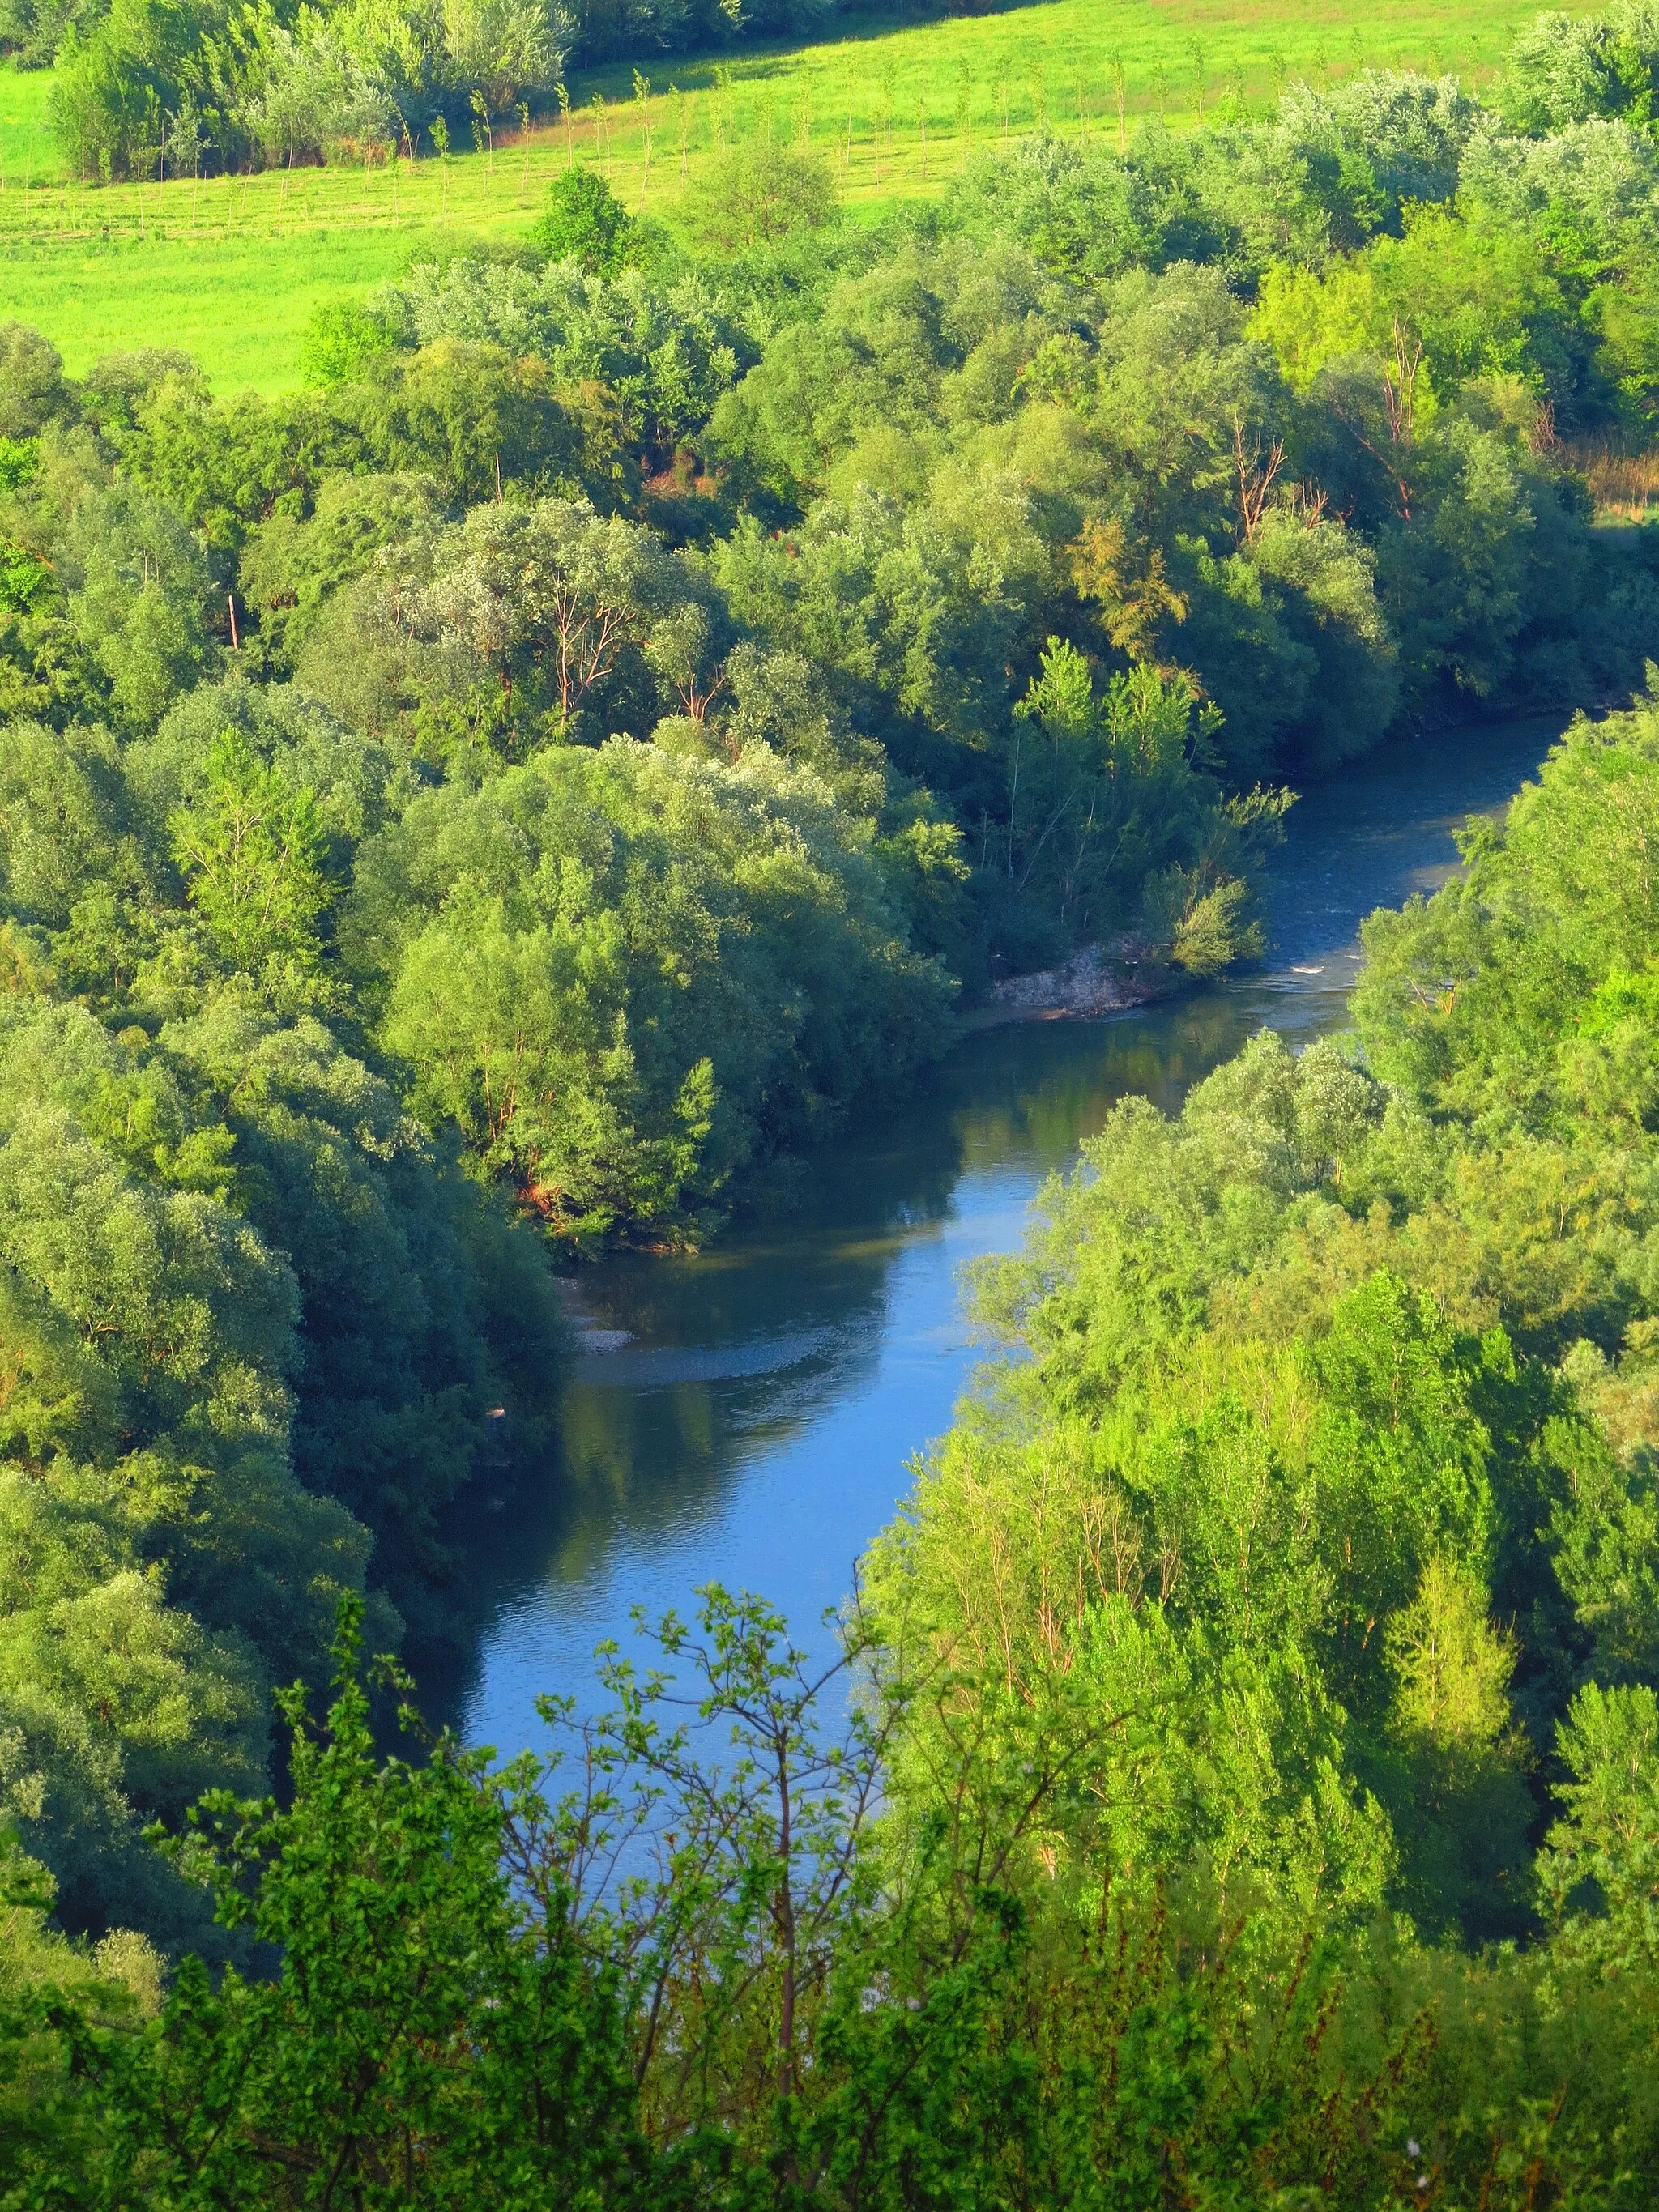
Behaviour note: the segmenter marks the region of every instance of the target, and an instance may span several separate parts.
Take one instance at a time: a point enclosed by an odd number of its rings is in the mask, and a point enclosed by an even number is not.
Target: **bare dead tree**
[[[1392,361],[1385,366],[1383,378],[1384,407],[1394,443],[1408,447],[1414,441],[1414,387],[1423,354],[1421,343],[1410,336],[1396,315],[1392,325]]]
[[[1255,441],[1247,455],[1242,417],[1235,411],[1232,421],[1234,453],[1237,489],[1240,537],[1245,544],[1255,541],[1272,488],[1282,468],[1284,459],[1284,441],[1276,441],[1264,458],[1260,440]]]

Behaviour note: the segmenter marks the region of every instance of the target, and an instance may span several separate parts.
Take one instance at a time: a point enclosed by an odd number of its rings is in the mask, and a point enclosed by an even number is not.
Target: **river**
[[[586,1694],[596,1643],[629,1640],[630,1608],[687,1610],[697,1585],[711,1580],[766,1595],[810,1650],[828,1639],[820,1618],[850,1589],[855,1559],[906,1492],[908,1460],[945,1428],[976,1355],[959,1310],[958,1271],[974,1256],[1018,1244],[1030,1200],[1128,1092],[1176,1109],[1188,1086],[1267,1024],[1297,1044],[1342,1025],[1364,915],[1442,882],[1455,864],[1452,830],[1472,812],[1497,810],[1548,750],[1557,723],[1464,729],[1389,750],[1303,799],[1292,811],[1270,886],[1268,958],[1260,969],[1172,1002],[1097,1021],[1014,1024],[968,1036],[899,1109],[851,1129],[811,1161],[797,1203],[784,1217],[738,1227],[699,1255],[615,1258],[583,1275],[579,1293],[590,1328],[562,1397],[560,1443],[549,1461],[473,1486],[458,1517],[468,1632],[460,1664],[419,1666],[428,1711],[505,1754],[543,1740],[533,1703],[540,1692]]]

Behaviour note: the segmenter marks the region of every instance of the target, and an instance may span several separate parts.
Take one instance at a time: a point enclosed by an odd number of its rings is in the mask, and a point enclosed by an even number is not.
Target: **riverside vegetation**
[[[29,2205],[1631,2205],[1653,2196],[1659,1535],[1654,1498],[1656,1003],[1659,585],[1643,531],[1595,528],[1577,452],[1650,447],[1656,394],[1650,40],[1638,15],[1528,33],[1494,112],[1446,82],[1373,76],[1183,142],[1149,131],[1126,155],[1039,139],[970,167],[937,207],[851,232],[823,169],[788,149],[733,149],[696,252],[681,252],[579,169],[554,189],[532,250],[446,257],[313,325],[304,397],[217,399],[183,356],[118,355],[74,380],[39,332],[0,333],[0,1800],[9,1824],[0,1980],[0,2203]],[[548,1706],[567,1753],[496,1772],[447,1741],[383,1759],[362,1652],[443,1630],[441,1524],[498,1407],[532,1450],[562,1358],[549,1255],[708,1237],[855,1103],[891,1097],[994,975],[1120,937],[1176,981],[1257,953],[1253,888],[1289,791],[1431,716],[1624,691],[1631,708],[1572,728],[1503,830],[1471,832],[1459,883],[1368,927],[1353,1040],[1292,1058],[1264,1037],[1167,1119],[1130,1101],[975,1294],[995,1364],[870,1560],[840,1671],[812,1682],[763,1604],[708,1592],[700,1626],[659,1631],[681,1690],[611,1659],[609,1718]],[[270,1799],[274,1684],[287,1778]]]

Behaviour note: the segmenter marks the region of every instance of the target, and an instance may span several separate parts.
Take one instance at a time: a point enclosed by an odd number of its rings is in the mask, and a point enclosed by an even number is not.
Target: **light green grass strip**
[[[355,295],[403,270],[424,234],[412,229],[319,230],[294,240],[204,239],[189,235],[71,243],[0,261],[0,292],[4,314],[36,325],[53,338],[73,374],[109,352],[157,344],[183,349],[196,357],[221,391],[277,392],[297,384],[299,341],[313,308],[320,301]]]

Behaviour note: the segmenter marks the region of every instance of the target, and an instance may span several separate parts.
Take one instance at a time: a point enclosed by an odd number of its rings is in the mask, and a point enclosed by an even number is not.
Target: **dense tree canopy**
[[[1502,827],[1471,830],[1457,881],[1369,925],[1352,1036],[1294,1055],[1265,1035],[1168,1115],[1127,1100],[973,1296],[995,1358],[872,1557],[842,1676],[814,1684],[763,1605],[711,1592],[661,1643],[746,1755],[708,1767],[661,1682],[607,1662],[614,1706],[552,1763],[377,1751],[359,1650],[445,1628],[443,1521],[497,1421],[533,1447],[562,1372],[554,1261],[714,1236],[763,1170],[905,1084],[997,976],[1103,944],[1163,987],[1259,954],[1255,888],[1295,783],[1460,714],[1630,696],[1659,635],[1659,573],[1645,532],[1596,527],[1574,441],[1651,441],[1656,402],[1650,26],[1636,9],[1529,30],[1497,98],[1379,72],[1121,155],[1038,139],[968,169],[938,208],[854,227],[804,157],[745,150],[690,246],[634,222],[591,175],[562,186],[530,248],[434,261],[315,322],[298,398],[221,396],[177,353],[116,355],[76,380],[39,332],[0,329],[0,2179],[7,2204],[737,2206],[1646,2204],[1659,2172],[1652,2086],[1659,1583],[1654,1481],[1659,674],[1628,711],[1573,725]],[[701,35],[700,15],[446,10],[414,27],[339,8],[224,27],[118,3],[74,18],[62,82],[128,161],[161,107],[234,158],[301,146],[301,81],[371,128],[395,64],[410,101],[516,95],[573,51]],[[271,1786],[272,1689],[291,1683],[286,1789]],[[334,1638],[328,1724],[305,1718]]]

